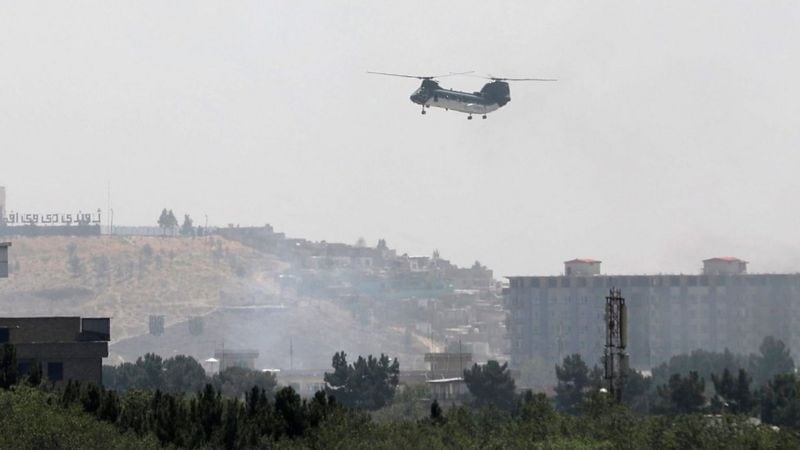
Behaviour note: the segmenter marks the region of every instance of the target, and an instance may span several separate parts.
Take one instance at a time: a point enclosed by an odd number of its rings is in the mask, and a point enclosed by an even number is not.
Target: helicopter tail
[[[493,81],[493,82],[485,84],[481,90],[481,94],[485,97],[497,103],[501,107],[508,103],[510,100],[510,91],[508,83],[501,81]]]

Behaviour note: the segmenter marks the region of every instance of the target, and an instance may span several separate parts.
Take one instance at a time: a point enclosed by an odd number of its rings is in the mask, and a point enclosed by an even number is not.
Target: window
[[[9,341],[9,329],[4,327],[3,327],[1,328],[0,329],[0,343],[8,343]]]
[[[63,363],[59,362],[49,362],[47,365],[47,376],[48,380],[53,381],[59,381],[63,380]]]

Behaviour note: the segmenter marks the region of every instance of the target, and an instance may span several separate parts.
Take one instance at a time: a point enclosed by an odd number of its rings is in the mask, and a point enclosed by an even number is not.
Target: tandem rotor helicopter
[[[481,114],[483,119],[487,119],[487,114],[504,106],[511,100],[508,81],[557,81],[556,79],[540,78],[508,78],[472,75],[473,72],[450,73],[441,75],[425,76],[366,71],[371,74],[417,79],[422,80],[420,87],[410,95],[410,100],[414,103],[422,106],[421,114],[426,114],[426,109],[432,106],[448,110],[452,110],[468,114],[467,119],[472,120],[472,114]],[[442,88],[435,79],[457,75],[464,75],[491,80],[482,87],[481,91],[472,93]]]

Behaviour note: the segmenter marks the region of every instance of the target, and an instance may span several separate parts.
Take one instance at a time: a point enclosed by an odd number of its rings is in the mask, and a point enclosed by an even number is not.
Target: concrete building
[[[746,267],[749,262],[733,257],[715,257],[703,261],[703,274],[708,275],[741,275],[747,272]]]
[[[565,276],[591,276],[600,274],[601,261],[585,258],[579,258],[564,262],[565,268]]]
[[[453,378],[449,378],[430,380],[426,381],[431,390],[432,399],[436,400],[442,405],[444,401],[453,404],[458,403],[461,398],[469,391],[462,377],[455,377]]]
[[[5,188],[4,186],[0,186],[0,224],[3,224],[5,219],[6,213],[6,193]]]
[[[627,302],[630,363],[636,369],[648,369],[667,360],[672,356],[698,349],[721,352],[726,348],[735,353],[747,354],[756,352],[763,338],[770,335],[782,340],[789,346],[795,359],[800,358],[800,274],[746,274],[746,262],[733,258],[713,258],[706,261],[702,275],[607,275],[569,271],[569,276],[509,276],[509,287],[504,290],[512,367],[519,368],[533,358],[552,364],[558,363],[569,354],[580,353],[589,366],[597,363],[602,355],[604,340],[604,325],[603,318],[605,298],[612,287],[620,288]]]
[[[219,371],[223,371],[230,367],[241,367],[253,370],[255,369],[255,361],[259,355],[259,351],[248,349],[221,349],[215,351],[214,358],[219,361]]]
[[[451,378],[463,376],[463,370],[472,367],[472,354],[463,352],[447,352],[443,353],[426,353],[423,360],[429,364],[429,379],[446,378]]]
[[[8,270],[9,264],[8,249],[12,244],[8,242],[0,242],[0,278],[7,278],[9,273]]]
[[[110,339],[110,318],[52,317],[36,317],[34,318],[0,318],[0,343],[11,343],[16,349],[19,374],[27,373],[31,365],[37,362],[41,365],[43,375],[58,385],[70,380],[93,383],[102,384],[102,358],[108,357],[108,343]]]

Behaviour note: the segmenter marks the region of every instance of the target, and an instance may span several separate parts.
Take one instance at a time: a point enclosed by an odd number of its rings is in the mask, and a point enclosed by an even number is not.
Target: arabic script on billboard
[[[79,211],[76,213],[58,213],[54,212],[46,213],[23,213],[11,211],[1,219],[3,225],[70,225],[74,224],[81,225],[87,225],[91,224],[98,225],[101,223],[101,210],[97,209],[96,213],[86,213]]]

